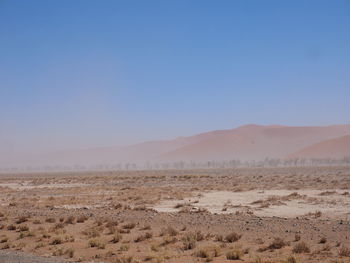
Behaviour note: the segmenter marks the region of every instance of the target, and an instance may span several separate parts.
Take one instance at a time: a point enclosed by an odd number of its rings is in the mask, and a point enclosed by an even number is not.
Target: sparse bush
[[[301,237],[300,235],[296,233],[295,236],[294,241],[296,242],[300,241]]]
[[[100,232],[96,227],[92,227],[92,228],[87,229],[82,232],[85,235],[90,238],[100,237],[98,236],[100,236]]]
[[[230,242],[228,243],[232,243],[238,241],[241,237],[243,235],[238,234],[234,232],[232,232],[225,237],[225,241]]]
[[[89,247],[93,247],[91,248],[95,247],[99,249],[105,249],[106,244],[100,240],[94,239],[90,239],[88,243]]]
[[[145,240],[148,239],[152,238],[153,234],[149,232],[145,233],[144,235],[140,235],[133,241],[136,242],[140,242]]]
[[[75,219],[77,219],[73,216],[70,216],[66,218],[65,223],[68,224],[74,224],[75,223]]]
[[[29,231],[29,227],[26,225],[21,226],[19,227],[19,231],[22,232]]]
[[[126,244],[124,244],[120,246],[119,251],[128,251],[130,247],[130,246]]]
[[[35,219],[33,222],[33,224],[37,224],[37,225],[42,223],[39,219]]]
[[[28,221],[27,217],[22,216],[20,217],[16,220],[16,224],[20,224],[25,222]]]
[[[298,263],[298,262],[297,258],[293,255],[288,256],[285,260],[284,260],[280,263]]]
[[[233,249],[229,251],[226,254],[226,259],[231,260],[237,260],[241,259],[241,258],[243,255],[242,251],[238,249]]]
[[[8,242],[9,238],[8,240],[8,237],[5,236],[0,238],[0,243],[4,243]]]
[[[321,244],[325,244],[327,241],[326,237],[322,237],[319,242]]]
[[[194,235],[192,234],[187,234],[183,239],[183,244],[184,250],[190,250],[196,247],[196,239]]]
[[[135,228],[136,224],[134,223],[128,223],[122,226],[123,229],[130,229],[128,230]]]
[[[61,223],[56,223],[53,228],[53,229],[58,230],[58,229],[62,229],[66,226],[64,224],[60,222]]]
[[[84,223],[88,218],[88,217],[84,215],[80,215],[77,219],[77,223]]]
[[[345,257],[350,257],[350,249],[348,247],[342,246],[339,250],[339,255]]]
[[[163,235],[176,236],[178,233],[178,231],[174,228],[170,226],[167,227],[162,229],[160,235],[163,236]]]
[[[310,248],[308,246],[305,242],[302,241],[298,243],[294,246],[292,251],[294,252],[292,253],[308,253],[310,252]]]
[[[8,226],[7,229],[7,230],[12,231],[16,230],[18,228],[14,225],[12,224]]]
[[[282,239],[278,237],[279,238],[274,238],[273,242],[268,246],[268,249],[274,250],[275,249],[280,249],[287,245],[287,243]]]
[[[8,244],[7,242],[3,244],[0,249],[4,250],[5,249],[9,249],[10,247],[9,242]]]
[[[50,243],[50,245],[55,245],[62,244],[63,243],[61,238],[59,237],[57,237],[53,239]]]
[[[45,222],[50,223],[55,223],[56,221],[56,219],[54,218],[46,218]]]
[[[65,251],[66,256],[67,254],[69,258],[73,258],[74,256],[74,251],[75,253],[74,249],[70,248]]]
[[[122,235],[118,233],[116,234],[115,234],[110,242],[113,243],[118,243],[121,239],[122,241]]]
[[[220,248],[216,246],[211,246],[213,247],[207,247],[201,248],[196,252],[196,256],[201,258],[205,258],[209,260],[213,258],[214,257],[218,257],[220,253]]]

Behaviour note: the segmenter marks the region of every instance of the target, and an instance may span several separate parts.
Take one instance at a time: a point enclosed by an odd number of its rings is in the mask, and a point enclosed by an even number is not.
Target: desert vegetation
[[[346,207],[350,185],[350,170],[346,167],[305,167],[301,168],[259,168],[200,170],[134,171],[115,172],[59,174],[23,174],[0,175],[0,245],[1,251],[17,251],[44,256],[58,257],[70,261],[90,262],[94,260],[100,262],[221,262],[286,263],[309,262],[346,262],[350,261],[349,222],[346,215],[330,213],[322,208],[333,206],[337,208]],[[206,193],[235,193],[237,197],[251,198],[247,193],[277,193],[289,190],[284,194],[258,197],[243,204],[235,199],[227,200],[219,205],[217,210],[205,206]],[[274,215],[260,216],[261,211],[273,211],[295,204],[309,204],[313,209],[296,216],[279,217]],[[161,211],[162,205],[168,202],[170,211]]]

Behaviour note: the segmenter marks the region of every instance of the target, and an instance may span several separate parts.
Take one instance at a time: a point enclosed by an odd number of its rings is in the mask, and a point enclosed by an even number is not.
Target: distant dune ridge
[[[314,127],[296,127],[277,125],[252,125],[239,126],[238,128],[208,132],[186,137],[179,137],[173,140],[153,141],[122,147],[110,147],[51,153],[44,156],[30,156],[17,161],[19,165],[92,165],[103,164],[132,163],[190,161],[229,160],[261,160],[265,158],[339,158],[350,156],[350,125],[338,125]],[[8,163],[12,165],[17,165],[16,160]],[[0,165],[5,163],[4,159],[0,161]]]

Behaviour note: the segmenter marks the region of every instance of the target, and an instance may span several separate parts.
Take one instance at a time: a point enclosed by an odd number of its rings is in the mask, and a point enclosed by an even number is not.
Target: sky
[[[250,123],[260,124],[311,125],[350,124],[350,0],[296,0],[290,1],[232,0],[208,1],[203,0],[135,1],[82,0],[38,1],[0,0],[0,154],[40,152],[103,146],[124,145],[154,139],[166,139],[219,129],[228,129]]]

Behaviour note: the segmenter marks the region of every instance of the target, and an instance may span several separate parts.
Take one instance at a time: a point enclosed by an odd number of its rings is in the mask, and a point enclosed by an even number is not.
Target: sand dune
[[[334,139],[323,141],[305,148],[295,153],[287,156],[293,158],[342,158],[350,155],[350,135]]]
[[[198,134],[193,136],[181,137],[171,140],[165,140],[153,141],[122,147],[105,147],[82,150],[78,150],[50,153],[39,156],[30,156],[8,160],[1,158],[0,165],[3,163],[10,165],[32,165],[43,166],[66,165],[70,166],[79,165],[113,165],[119,163],[135,163],[156,162],[191,161],[226,160],[232,159],[247,160],[260,160],[266,158],[284,158],[305,148],[324,141],[350,135],[350,125],[338,125],[318,127],[293,127],[277,125],[270,125],[266,126],[250,124],[233,129],[223,130],[219,130]],[[343,155],[346,150],[342,143],[335,143],[331,151],[327,151],[328,144],[319,150],[320,154],[309,154],[310,151],[317,153],[319,146],[301,152],[299,156],[319,156],[336,158]]]

